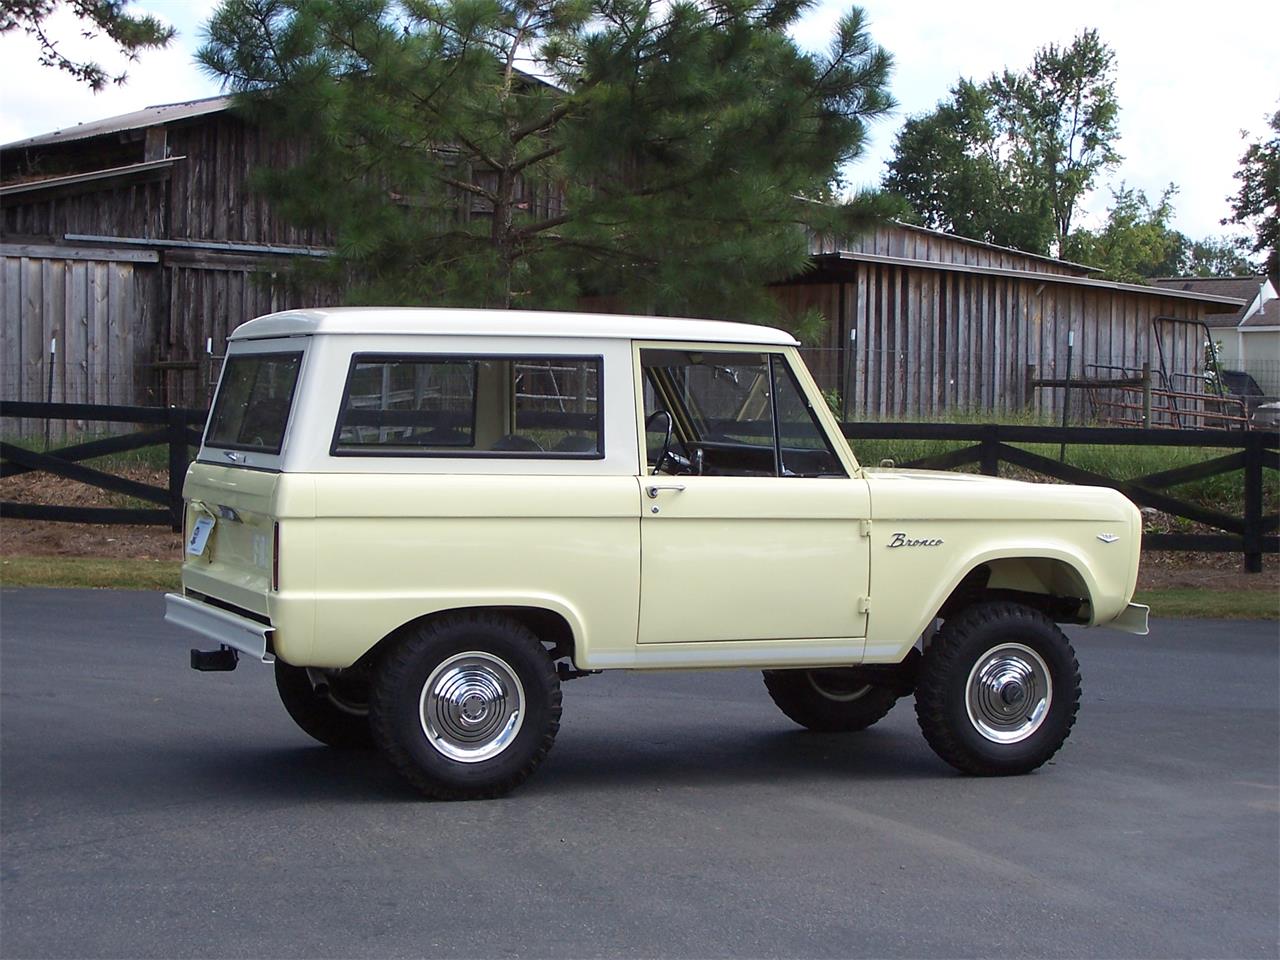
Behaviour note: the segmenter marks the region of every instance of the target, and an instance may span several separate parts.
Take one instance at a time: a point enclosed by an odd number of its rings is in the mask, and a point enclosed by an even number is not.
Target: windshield
[[[280,454],[301,362],[302,353],[236,354],[226,360],[205,439],[207,446]]]

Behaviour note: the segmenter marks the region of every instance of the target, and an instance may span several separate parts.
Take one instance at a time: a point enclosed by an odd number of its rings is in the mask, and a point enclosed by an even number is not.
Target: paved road
[[[376,757],[333,753],[295,730],[277,702],[268,670],[248,662],[233,674],[197,675],[185,666],[186,646],[163,625],[157,594],[5,589],[0,603],[0,955],[18,956],[486,956],[1277,956],[1280,921],[1280,722],[1276,625],[1160,622],[1145,640],[1109,631],[1075,632],[1086,692],[1076,732],[1054,764],[1029,777],[985,781],[958,776],[929,753],[906,701],[870,732],[844,737],[804,734],[773,709],[755,673],[609,674],[567,684],[560,741],[537,776],[511,798],[486,803],[434,804],[418,801]]]

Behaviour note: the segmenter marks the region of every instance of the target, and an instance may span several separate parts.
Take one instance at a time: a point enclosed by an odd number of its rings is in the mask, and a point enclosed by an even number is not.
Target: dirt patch
[[[0,556],[55,557],[72,556],[100,558],[181,560],[181,534],[172,532],[167,526],[136,526],[58,523],[7,519],[0,523]]]
[[[181,534],[172,532],[168,526],[104,525],[6,519],[0,522],[0,554],[8,556],[48,557],[72,556],[102,558],[179,560],[181,556]],[[159,505],[41,472],[33,472],[0,480],[0,499],[21,503],[93,507],[159,508]],[[167,472],[140,465],[112,466],[110,473],[163,488],[168,483]]]

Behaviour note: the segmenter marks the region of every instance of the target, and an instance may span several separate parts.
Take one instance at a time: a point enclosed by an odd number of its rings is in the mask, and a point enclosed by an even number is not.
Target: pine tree
[[[833,230],[861,224],[880,210],[874,196],[837,204],[841,169],[861,154],[869,122],[888,110],[889,55],[870,41],[857,8],[842,18],[825,55],[805,54],[786,34],[807,0],[689,0],[661,5],[635,0],[225,0],[208,25],[200,61],[235,91],[251,119],[307,141],[306,159],[295,169],[263,171],[259,182],[287,217],[333,229],[340,253],[332,266],[354,281],[351,298],[388,302],[512,306],[569,306],[584,294],[607,294],[631,310],[774,318],[777,309],[763,286],[803,269],[807,261],[806,229]]]

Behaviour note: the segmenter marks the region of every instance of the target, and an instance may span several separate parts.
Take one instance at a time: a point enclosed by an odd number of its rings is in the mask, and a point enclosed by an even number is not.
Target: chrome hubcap
[[[1010,643],[993,648],[980,657],[970,673],[966,684],[965,703],[969,719],[982,736],[991,741],[1004,744],[1020,742],[1031,736],[1043,723],[1052,701],[1052,683],[1046,663],[1034,650],[1022,644]]]
[[[487,653],[473,651],[453,655],[434,669],[423,686],[420,702],[421,725],[429,743],[444,756],[457,761],[471,763],[489,759],[503,752],[514,740],[522,725],[525,711],[525,698],[522,685],[512,668],[499,658]]]

